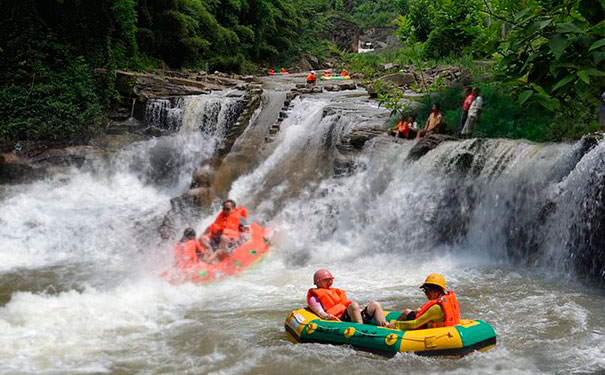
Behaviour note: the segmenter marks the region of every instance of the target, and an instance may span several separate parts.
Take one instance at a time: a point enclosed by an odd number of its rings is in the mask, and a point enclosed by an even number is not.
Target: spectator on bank
[[[423,137],[429,134],[433,133],[437,133],[441,132],[444,125],[444,120],[442,115],[440,111],[440,107],[438,103],[433,103],[431,107],[431,112],[427,120],[425,125],[422,130],[417,133],[417,138]]]
[[[415,120],[415,116],[413,115],[407,117],[407,119],[405,115],[402,115],[401,120],[397,123],[396,127],[391,130],[389,134],[400,138],[407,139],[414,139],[417,133],[418,129],[417,124]]]
[[[465,124],[468,114],[469,109],[473,101],[474,97],[472,87],[469,86],[465,88],[463,94],[463,98],[462,113],[460,121],[456,130],[456,134],[459,136]]]
[[[465,123],[464,127],[462,130],[461,135],[465,137],[469,137],[473,134],[475,126],[479,119],[481,114],[483,102],[482,98],[479,95],[479,89],[475,87],[473,90],[473,94],[474,98],[468,112],[468,116]]]
[[[605,131],[605,90],[601,95],[601,102],[598,108],[599,129],[602,131]]]

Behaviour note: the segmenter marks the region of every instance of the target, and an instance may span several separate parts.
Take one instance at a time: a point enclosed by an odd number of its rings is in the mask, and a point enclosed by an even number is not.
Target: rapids
[[[171,243],[162,243],[158,230],[171,198],[185,192],[199,163],[213,156],[242,107],[238,100],[217,94],[148,103],[148,124],[179,130],[173,134],[130,145],[107,159],[92,157],[82,166],[29,184],[0,186],[0,374],[317,374],[321,373],[526,374],[602,374],[605,370],[605,304],[601,268],[584,268],[577,258],[592,253],[589,264],[603,264],[604,243],[586,243],[586,228],[600,232],[598,210],[603,204],[602,184],[605,178],[605,141],[583,154],[578,144],[538,144],[509,140],[472,140],[445,142],[415,162],[406,157],[414,141],[393,142],[384,136],[372,139],[354,159],[355,168],[350,174],[333,174],[340,141],[354,129],[385,121],[389,113],[363,97],[363,90],[320,94],[295,99],[275,139],[264,146],[257,141],[276,117],[275,102],[297,75],[267,79],[263,105],[232,150],[252,152],[248,172],[236,179],[229,196],[250,209],[252,219],[271,227],[273,248],[268,258],[243,274],[206,285],[170,285],[158,275],[171,264]],[[390,310],[419,306],[425,300],[418,287],[428,273],[441,272],[458,296],[463,317],[487,320],[497,330],[498,347],[457,360],[401,354],[389,359],[343,346],[292,344],[285,338],[283,326],[287,312],[302,305],[315,269],[327,266],[336,277],[335,284],[361,303],[375,298]],[[214,214],[194,224],[199,232],[213,219]]]

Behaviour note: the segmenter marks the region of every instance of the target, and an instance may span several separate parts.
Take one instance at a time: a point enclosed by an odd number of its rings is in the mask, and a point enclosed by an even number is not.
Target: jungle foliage
[[[568,121],[583,121],[579,110],[569,110],[570,103],[584,103],[590,112],[604,84],[605,25],[603,21],[603,0],[263,0],[4,0],[0,17],[0,138],[11,140],[38,139],[80,139],[93,133],[104,122],[104,114],[117,97],[112,72],[116,69],[146,70],[162,67],[218,70],[232,72],[253,72],[261,65],[278,64],[286,66],[306,56],[327,56],[336,52],[325,39],[331,16],[352,20],[360,27],[396,25],[402,41],[402,50],[348,57],[347,62],[353,71],[375,74],[381,62],[411,63],[420,67],[445,62],[489,60],[495,68],[491,84],[504,88],[522,108],[542,108],[554,118],[566,112],[570,117]]]
[[[398,33],[403,43],[403,49],[395,53],[399,59],[393,60],[393,52],[380,56],[350,56],[351,64],[370,74],[377,74],[380,63],[388,61],[414,65],[419,68],[440,64],[466,65],[472,71],[476,69],[467,63],[474,59],[488,60],[494,67],[490,75],[474,75],[474,79],[484,86],[486,78],[489,85],[484,91],[490,93],[485,105],[483,124],[476,131],[489,136],[523,137],[538,141],[576,138],[596,128],[596,109],[605,86],[605,27],[604,0],[457,0],[455,5],[451,0],[407,0],[409,13],[397,16]],[[449,92],[449,90],[432,86],[418,90]],[[393,94],[382,93],[382,98],[392,102]],[[511,117],[507,111],[520,115]],[[456,98],[455,102],[458,106],[460,99]],[[455,119],[451,112],[448,117]]]

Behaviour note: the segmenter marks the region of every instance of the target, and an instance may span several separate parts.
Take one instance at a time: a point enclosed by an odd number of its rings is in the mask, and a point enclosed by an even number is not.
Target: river
[[[294,99],[275,139],[262,147],[253,142],[275,117],[260,109],[233,149],[254,149],[248,171],[234,181],[229,196],[250,209],[252,219],[271,227],[273,250],[265,260],[243,274],[204,285],[170,285],[158,275],[171,264],[171,245],[161,241],[158,230],[173,198],[187,190],[193,172],[202,161],[211,157],[223,137],[238,101],[219,94],[185,98],[171,110],[170,124],[181,123],[178,133],[135,143],[107,158],[90,157],[84,165],[27,184],[3,185],[0,197],[0,374],[361,374],[376,373],[471,374],[605,374],[605,295],[602,282],[576,259],[592,250],[590,264],[603,264],[603,242],[576,253],[577,240],[586,238],[585,229],[600,230],[593,209],[603,204],[599,183],[605,174],[605,141],[582,153],[581,143],[541,144],[510,140],[446,141],[417,161],[406,157],[414,141],[393,142],[384,136],[369,140],[362,151],[350,157],[355,167],[347,173],[335,175],[333,166],[340,154],[337,146],[351,130],[387,120],[387,113],[358,90],[305,96]],[[302,306],[315,269],[328,267],[335,276],[335,285],[363,304],[374,298],[390,310],[419,306],[425,299],[418,287],[429,273],[440,272],[458,296],[463,318],[482,319],[492,324],[498,336],[498,347],[457,360],[401,354],[389,359],[343,346],[289,343],[283,329],[286,313]],[[277,112],[272,98],[285,98],[279,91],[299,77],[266,79],[265,105]],[[198,232],[214,218],[209,216],[193,223]]]

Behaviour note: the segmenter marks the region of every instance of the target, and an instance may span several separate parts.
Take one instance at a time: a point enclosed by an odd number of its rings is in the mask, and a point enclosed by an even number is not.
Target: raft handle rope
[[[404,340],[420,342],[424,342],[432,340],[436,340],[441,338],[447,336],[451,338],[453,335],[451,334],[451,330],[448,330],[448,332],[438,335],[428,336],[420,338],[412,337],[408,337],[402,336],[403,341]]]

